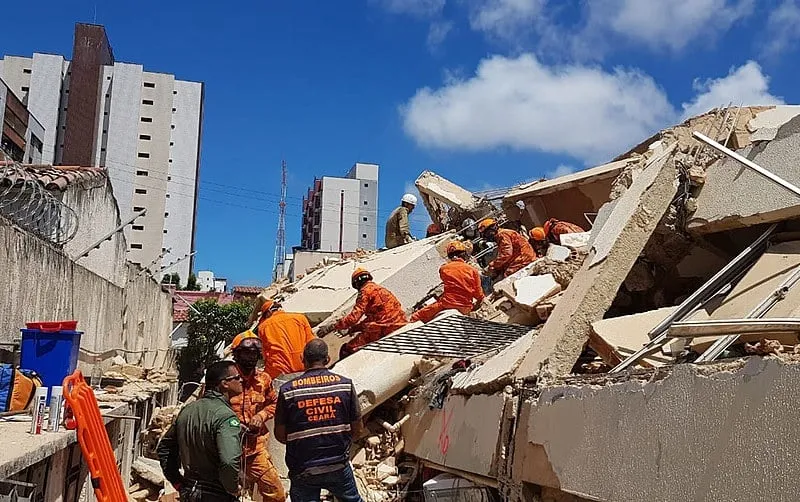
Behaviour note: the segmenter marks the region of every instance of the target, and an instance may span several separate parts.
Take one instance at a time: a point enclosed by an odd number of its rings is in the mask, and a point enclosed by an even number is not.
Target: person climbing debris
[[[322,337],[335,330],[340,331],[348,330],[352,333],[360,333],[340,349],[340,359],[351,354],[364,345],[377,340],[393,332],[408,323],[402,305],[389,290],[375,283],[371,274],[363,268],[356,268],[351,277],[351,286],[359,292],[355,305],[349,314],[334,324],[321,327],[318,331],[318,335]]]
[[[465,315],[472,311],[480,305],[484,298],[484,294],[481,284],[481,276],[477,269],[467,264],[465,260],[467,251],[465,244],[460,241],[453,241],[448,244],[446,250],[449,261],[440,267],[439,272],[444,288],[443,295],[432,304],[422,308],[413,314],[410,320],[411,322],[422,321],[427,323],[443,310],[454,309]]]
[[[487,272],[493,277],[501,275],[506,277],[523,268],[534,261],[537,257],[536,253],[526,239],[518,232],[508,229],[501,229],[495,219],[487,218],[480,222],[478,229],[482,237],[488,241],[496,243],[498,250],[496,258],[487,265]]]
[[[288,374],[303,371],[302,352],[304,347],[314,336],[308,320],[305,314],[285,312],[279,302],[269,299],[262,305],[260,318],[257,330],[263,349],[263,356],[266,373],[273,379],[283,374]]]
[[[272,380],[266,372],[258,369],[257,365],[262,353],[261,341],[255,334],[248,330],[236,336],[232,342],[233,358],[242,377],[242,393],[230,398],[231,405],[246,432],[243,437],[242,446],[244,477],[247,484],[255,483],[259,493],[265,502],[285,502],[285,492],[277,471],[271,459],[268,448],[269,434],[266,424],[274,415],[278,395],[272,385]]]
[[[385,246],[389,249],[395,248],[411,242],[415,240],[410,231],[409,220],[409,216],[414,209],[417,203],[417,198],[411,194],[404,194],[401,200],[401,205],[392,212],[386,224],[385,233]]]

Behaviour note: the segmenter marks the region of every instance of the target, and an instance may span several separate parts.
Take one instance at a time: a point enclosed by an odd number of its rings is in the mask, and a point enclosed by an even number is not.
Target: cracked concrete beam
[[[795,425],[800,419],[800,363],[796,355],[785,359],[753,357],[749,359],[704,366],[685,364],[666,370],[642,373],[641,378],[606,382],[594,377],[586,380],[587,385],[563,384],[544,389],[537,401],[523,403],[515,450],[514,480],[549,486],[597,500],[655,501],[679,500],[712,501],[787,500],[800,490],[800,465],[795,460],[800,441]]]
[[[540,331],[526,357],[517,369],[516,376],[520,378],[540,377],[545,379],[568,373],[575,363],[591,333],[591,323],[602,318],[612,303],[617,292],[675,195],[677,189],[675,164],[671,154],[674,150],[674,145],[657,156],[649,160],[647,166],[619,199],[600,232],[589,255]]]

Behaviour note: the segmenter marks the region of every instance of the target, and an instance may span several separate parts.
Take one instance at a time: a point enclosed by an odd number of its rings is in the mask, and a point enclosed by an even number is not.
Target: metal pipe
[[[731,150],[711,139],[701,133],[696,131],[692,133],[694,137],[710,146],[716,150],[730,157],[765,177],[797,195],[800,196],[800,188],[760,166],[754,162],[739,154]]]
[[[675,322],[668,331],[670,337],[681,338],[691,338],[705,336],[722,336],[735,332],[740,334],[751,333],[785,333],[800,332],[800,318],[770,318],[748,319],[739,319],[707,320]]]

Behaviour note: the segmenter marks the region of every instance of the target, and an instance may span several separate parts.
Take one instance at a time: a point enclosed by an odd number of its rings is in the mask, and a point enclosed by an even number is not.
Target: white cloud
[[[532,29],[535,19],[543,12],[548,0],[481,0],[473,4],[470,16],[470,25],[474,30],[484,32],[492,36],[503,39],[512,39],[519,35],[521,31],[526,31]]]
[[[637,71],[620,68],[610,72],[594,67],[574,65],[549,68],[543,65],[533,55],[525,54],[515,58],[496,56],[481,61],[473,78],[453,80],[439,89],[421,88],[401,109],[405,131],[422,146],[452,149],[482,150],[506,146],[516,149],[527,149],[568,154],[587,161],[605,160],[609,154],[618,152],[668,122],[674,113],[663,92],[650,77]]]
[[[647,75],[634,69],[618,68],[612,71],[585,65],[545,66],[529,53],[515,58],[493,56],[483,60],[473,76],[467,78],[451,76],[439,89],[421,88],[400,108],[404,129],[419,145],[431,148],[474,151],[506,147],[570,155],[587,163],[605,161],[661,128],[672,125],[682,117],[704,113],[714,107],[729,104],[762,105],[783,103],[781,99],[769,93],[769,80],[756,62],[750,61],[737,68],[732,68],[726,77],[694,81],[696,97],[677,109],[671,105],[664,91]]]
[[[704,113],[715,107],[725,106],[729,103],[736,105],[765,105],[782,104],[784,100],[769,93],[769,77],[763,74],[760,65],[754,61],[749,61],[738,68],[731,68],[728,75],[722,78],[701,80],[695,79],[692,87],[699,93],[692,102],[682,104],[683,118],[685,118]]]
[[[763,54],[769,56],[775,56],[782,52],[795,46],[800,38],[800,0],[785,0],[770,13],[765,31],[765,42],[763,45]]]
[[[385,9],[393,13],[411,15],[421,17],[431,17],[440,14],[444,7],[446,0],[375,0]]]
[[[574,167],[569,165],[561,164],[554,169],[546,173],[545,176],[548,179],[554,179],[559,177],[568,175],[576,171]]]
[[[431,52],[436,52],[453,28],[453,23],[449,21],[439,21],[430,23],[427,39],[427,46]]]

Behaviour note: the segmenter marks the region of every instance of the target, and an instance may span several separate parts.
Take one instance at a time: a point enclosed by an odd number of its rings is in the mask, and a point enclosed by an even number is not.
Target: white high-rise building
[[[23,101],[44,126],[42,162],[65,165],[101,166],[107,168],[123,220],[146,208],[147,213],[125,229],[130,260],[154,271],[167,266],[165,273],[178,272],[185,283],[192,268],[191,256],[176,265],[169,265],[191,254],[194,248],[195,225],[203,107],[203,83],[177,80],[174,75],[144,71],[143,65],[115,62],[103,26],[76,24],[72,62],[60,56],[35,53],[32,58],[5,56],[0,62],[0,77]]]
[[[303,249],[346,253],[359,249],[372,250],[376,248],[377,239],[378,195],[378,164],[356,163],[343,178],[327,176],[315,180],[314,184],[309,190],[303,201],[303,219],[301,236]]]

